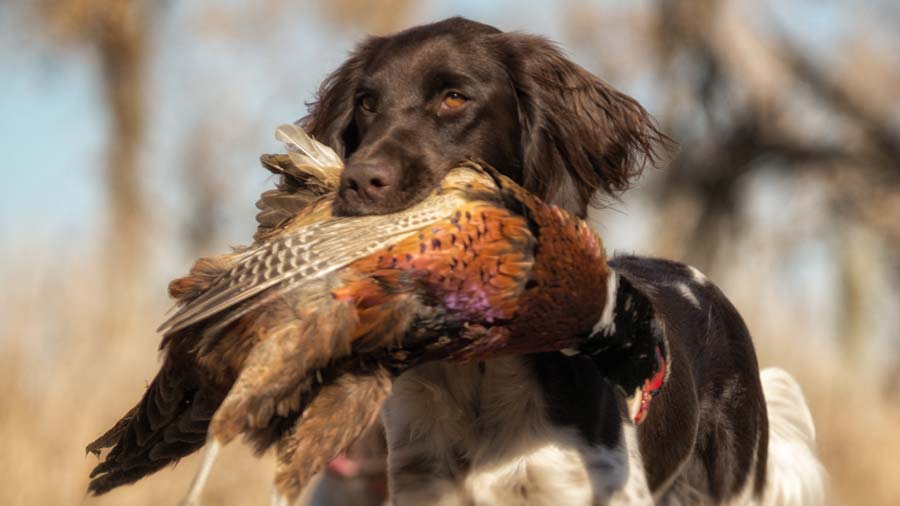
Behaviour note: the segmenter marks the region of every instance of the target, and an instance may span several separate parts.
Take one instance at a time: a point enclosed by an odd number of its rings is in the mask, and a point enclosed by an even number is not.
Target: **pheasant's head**
[[[590,336],[581,343],[577,352],[589,355],[605,377],[623,390],[629,399],[630,414],[637,424],[644,420],[651,400],[661,390],[668,378],[671,360],[664,322],[656,315],[651,300],[622,275],[612,271],[609,284],[609,296],[607,306]]]

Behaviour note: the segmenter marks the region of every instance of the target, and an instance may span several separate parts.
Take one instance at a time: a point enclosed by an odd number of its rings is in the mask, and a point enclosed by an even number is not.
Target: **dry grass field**
[[[4,486],[0,488],[0,505],[145,505],[176,504],[188,486],[197,464],[196,456],[185,460],[173,469],[167,469],[139,483],[98,498],[85,497],[88,473],[97,460],[84,452],[84,445],[103,431],[133,404],[157,368],[155,327],[168,307],[163,286],[145,286],[129,300],[122,294],[111,294],[99,283],[99,263],[73,261],[67,264],[50,264],[48,259],[22,257],[4,266],[2,299],[3,319],[0,359],[0,432],[3,443],[0,465]],[[900,453],[900,409],[878,398],[876,389],[864,378],[852,375],[826,350],[802,350],[788,332],[776,336],[764,323],[754,324],[755,315],[748,314],[751,328],[760,327],[769,337],[758,339],[762,364],[777,364],[793,371],[805,387],[819,430],[819,450],[831,477],[830,504],[900,504],[900,466],[894,457]],[[217,465],[206,494],[207,504],[257,504],[267,500],[273,465],[271,458],[255,459],[241,443],[229,446]],[[118,318],[112,319],[110,299],[122,308]],[[44,267],[31,270],[13,269],[17,266]]]
[[[88,473],[98,460],[84,451],[85,444],[104,431],[137,400],[158,367],[156,326],[167,307],[163,286],[146,287],[150,296],[138,295],[122,305],[124,311],[112,322],[109,306],[110,294],[95,281],[100,278],[98,266],[74,262],[70,265],[54,265],[52,269],[16,274],[5,279],[4,286],[20,288],[3,292],[3,335],[0,358],[0,432],[5,443],[0,462],[4,485],[0,490],[0,505],[130,504],[135,505],[175,504],[188,487],[195,467],[195,458],[187,459],[174,468],[157,474],[139,485],[118,490],[100,498],[85,497]],[[248,449],[237,443],[226,449],[206,494],[209,504],[252,504],[267,501],[273,461],[254,459]]]

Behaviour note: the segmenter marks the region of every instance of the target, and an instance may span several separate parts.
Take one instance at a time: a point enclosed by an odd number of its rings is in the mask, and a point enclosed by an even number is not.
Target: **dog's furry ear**
[[[365,66],[384,39],[380,37],[370,37],[358,45],[346,61],[323,81],[317,92],[315,101],[307,104],[309,108],[308,114],[298,122],[308,134],[318,141],[327,145],[345,159],[355,150],[358,144],[358,136],[353,121],[353,116],[358,84],[363,75]]]
[[[579,216],[584,216],[592,198],[598,190],[614,196],[628,188],[647,164],[659,165],[668,154],[674,143],[662,133],[649,113],[634,99],[618,91],[570,60],[550,41],[540,37],[516,33],[503,33],[495,36],[517,95],[523,147],[523,180],[525,187],[547,200],[561,205]]]

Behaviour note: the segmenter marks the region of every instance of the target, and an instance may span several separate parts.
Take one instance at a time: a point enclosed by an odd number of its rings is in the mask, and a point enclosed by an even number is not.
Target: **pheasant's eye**
[[[459,92],[451,91],[446,93],[439,108],[439,113],[454,111],[465,105],[470,100]]]
[[[372,94],[366,94],[361,96],[358,100],[361,107],[368,112],[375,112],[377,105],[377,100]]]

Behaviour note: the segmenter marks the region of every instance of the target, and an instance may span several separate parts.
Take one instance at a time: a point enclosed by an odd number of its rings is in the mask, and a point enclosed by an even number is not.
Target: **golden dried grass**
[[[116,302],[125,313],[114,319],[107,312],[109,296],[98,283],[100,268],[81,265],[74,269],[57,266],[54,271],[31,277],[7,269],[5,286],[22,288],[3,292],[4,323],[0,346],[0,431],[5,445],[0,456],[0,472],[5,486],[0,487],[0,505],[74,504],[103,505],[123,504],[138,505],[176,504],[186,491],[197,465],[197,456],[183,460],[173,469],[164,470],[134,485],[121,488],[101,497],[86,497],[88,474],[98,459],[85,453],[84,446],[108,428],[135,403],[158,368],[156,327],[168,305],[162,284],[148,288],[152,296],[135,295],[126,303]],[[253,504],[268,501],[273,465],[269,458],[255,459],[248,448],[236,443],[223,452],[205,493],[205,504]]]

